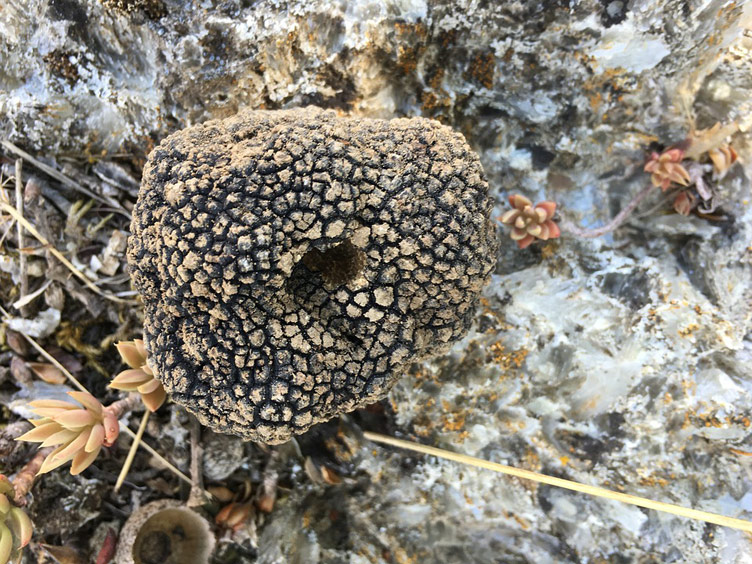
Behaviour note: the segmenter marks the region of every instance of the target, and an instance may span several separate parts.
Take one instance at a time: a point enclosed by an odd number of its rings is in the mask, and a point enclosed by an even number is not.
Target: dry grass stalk
[[[367,440],[413,451],[508,475],[578,492],[659,511],[686,518],[703,521],[752,533],[752,522],[744,520],[693,509],[609,490],[601,487],[593,486],[496,463],[477,458],[411,442],[397,439],[371,432],[364,432],[364,436]]]
[[[20,300],[23,300],[28,293],[28,278],[26,268],[26,256],[24,252],[24,246],[23,228],[20,222],[17,225],[17,245],[19,256],[20,284]],[[23,160],[19,158],[15,164],[15,185],[16,209],[19,215],[23,218],[24,212],[23,186],[22,179],[22,170]],[[22,307],[21,314],[26,315],[28,308]]]
[[[91,290],[98,295],[106,299],[117,303],[128,304],[134,304],[133,300],[125,300],[104,292],[99,288],[85,275],[78,269],[58,250],[30,223],[22,216],[18,212],[15,208],[4,202],[0,202],[0,208],[10,215],[28,231],[52,254]]]
[[[151,411],[147,410],[143,414],[142,419],[135,437],[121,470],[114,487],[114,491],[117,492],[120,488],[127,475],[132,463],[139,445],[140,445],[144,431],[150,415]]]
[[[120,214],[126,217],[130,220],[131,216],[118,202],[98,194],[82,186],[60,172],[48,165],[38,160],[9,141],[3,140],[0,144],[9,151],[29,162],[37,168],[66,186],[104,204],[111,206]]]

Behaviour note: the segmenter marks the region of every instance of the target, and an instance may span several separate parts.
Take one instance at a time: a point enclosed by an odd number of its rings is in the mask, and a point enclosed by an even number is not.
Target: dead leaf
[[[109,528],[99,552],[95,564],[107,564],[114,558],[117,545],[117,535],[114,529]]]
[[[10,329],[6,329],[5,336],[6,334],[6,343],[13,352],[23,357],[27,356],[29,353],[29,345],[25,338],[19,333]]]
[[[46,552],[57,560],[61,564],[87,564],[86,558],[80,554],[80,552],[69,546],[61,546],[41,544],[39,546]]]
[[[62,384],[66,381],[66,377],[60,369],[49,363],[38,363],[34,362],[32,363],[28,363],[29,368],[41,379],[46,382],[52,384]]]
[[[10,367],[11,374],[16,381],[24,387],[28,387],[32,383],[33,379],[32,373],[24,360],[17,356],[13,356],[11,360]]]

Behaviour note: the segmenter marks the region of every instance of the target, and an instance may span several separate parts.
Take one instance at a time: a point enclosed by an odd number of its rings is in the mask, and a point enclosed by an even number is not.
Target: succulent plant
[[[513,227],[510,237],[517,242],[519,248],[524,249],[536,239],[546,240],[560,237],[560,229],[552,219],[556,209],[556,203],[549,201],[540,202],[534,206],[528,198],[518,194],[509,196],[509,201],[513,208],[502,215],[499,219],[502,223]]]
[[[140,393],[142,400],[148,409],[152,412],[156,411],[164,402],[166,398],[166,393],[160,381],[155,378],[147,363],[147,352],[142,339],[136,339],[132,341],[119,342],[116,346],[124,362],[131,368],[120,373],[110,382],[109,387],[125,391]]]
[[[660,153],[653,152],[645,166],[643,171],[651,173],[651,181],[654,186],[659,187],[664,191],[668,189],[673,182],[684,186],[688,186],[690,182],[690,175],[681,163],[684,157],[684,151],[678,148],[674,148]]]
[[[30,541],[32,534],[32,523],[24,511],[12,505],[8,497],[14,490],[13,486],[6,476],[0,474],[0,564],[5,564],[10,561],[19,559],[21,551]]]
[[[685,190],[678,193],[675,198],[673,204],[674,210],[681,215],[688,216],[694,207],[697,199],[693,194]]]
[[[729,145],[723,145],[715,149],[711,149],[708,154],[713,164],[714,170],[719,177],[722,177],[726,172],[734,163],[738,159],[738,155],[734,149],[734,148]]]
[[[36,400],[29,403],[40,419],[30,420],[35,428],[21,436],[18,440],[41,443],[41,447],[58,446],[46,458],[37,474],[44,474],[72,460],[71,474],[77,475],[90,465],[96,458],[102,446],[112,446],[119,433],[119,427],[116,415],[103,406],[96,398],[87,392],[72,391],[67,393],[83,407],[62,400],[46,399]]]

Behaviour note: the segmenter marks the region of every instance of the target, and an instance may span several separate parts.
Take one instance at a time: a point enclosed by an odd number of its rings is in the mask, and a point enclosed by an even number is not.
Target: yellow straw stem
[[[67,368],[51,355],[30,336],[22,332],[19,332],[33,348],[49,362],[61,371],[71,383],[81,391],[88,392],[88,391],[67,369]],[[10,314],[0,305],[0,313],[7,319],[11,318]]]
[[[137,442],[136,439],[137,435],[129,428],[122,423],[120,423],[120,430],[132,437],[137,444],[157,459],[157,461],[170,471],[177,477],[188,484],[192,484],[191,479],[172,464],[167,459],[154,449],[147,443],[143,441]],[[204,489],[204,493],[208,499],[211,499],[211,494]]]
[[[613,491],[603,488],[584,484],[492,462],[477,458],[411,442],[397,439],[371,432],[364,432],[364,437],[371,441],[409,450],[516,477],[570,490],[663,512],[686,518],[698,520],[718,525],[741,530],[752,534],[752,522],[648,499]]]
[[[114,491],[117,492],[121,486],[128,473],[140,443],[151,412],[147,408],[144,412],[138,429],[132,444],[114,487]]]

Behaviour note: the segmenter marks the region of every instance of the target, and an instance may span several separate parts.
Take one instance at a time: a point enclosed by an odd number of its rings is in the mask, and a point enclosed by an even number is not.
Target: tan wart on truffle
[[[487,184],[479,161],[460,133],[424,118],[381,120],[337,117],[336,113],[307,108],[294,110],[251,111],[183,130],[167,138],[150,154],[134,214],[128,256],[132,276],[145,304],[144,334],[152,368],[173,399],[216,430],[267,443],[280,443],[316,424],[382,398],[411,363],[446,351],[470,326],[481,290],[496,260],[496,244]]]

